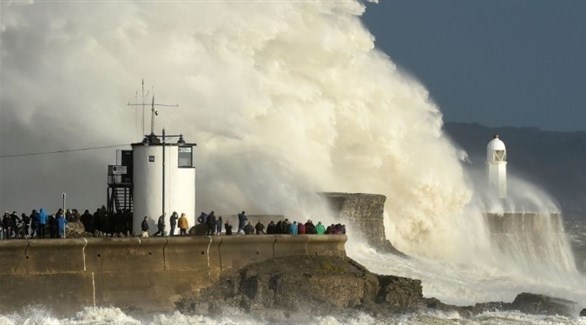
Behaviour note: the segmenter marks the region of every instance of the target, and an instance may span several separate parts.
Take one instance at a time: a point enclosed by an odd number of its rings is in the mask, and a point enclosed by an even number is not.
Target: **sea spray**
[[[141,75],[155,87],[157,101],[179,103],[180,109],[160,110],[156,123],[156,133],[164,126],[168,133],[183,133],[185,138],[198,143],[195,162],[198,169],[198,210],[232,214],[243,209],[258,213],[281,213],[305,219],[312,216],[312,205],[300,199],[308,191],[344,191],[387,194],[387,208],[397,235],[392,238],[400,249],[417,255],[452,256],[463,233],[452,225],[470,196],[456,150],[442,134],[441,114],[421,85],[402,73],[390,59],[374,47],[374,38],[359,21],[364,8],[359,1],[201,3],[66,3],[2,4],[5,17],[2,28],[4,80],[12,80],[4,89],[2,132],[12,132],[20,137],[2,137],[4,148],[20,148],[34,151],[40,138],[51,137],[51,149],[139,141],[135,108],[124,105],[133,100]],[[55,206],[55,190],[84,194],[70,199],[72,206],[101,206],[103,167],[109,163],[101,152],[47,156],[40,160],[12,160],[2,164],[2,184],[29,184],[35,179],[47,180],[15,192],[2,185],[2,204],[22,204]],[[21,99],[24,85],[37,95]],[[25,176],[16,169],[26,169],[30,175]]]
[[[85,308],[72,318],[59,318],[48,316],[44,314],[0,315],[0,325],[25,324],[54,325],[76,325],[113,324],[134,325],[139,324],[160,325],[191,324],[234,325],[238,324],[255,325],[274,324],[274,321],[266,320],[251,319],[248,315],[235,311],[229,315],[210,318],[205,316],[195,315],[187,315],[177,312],[165,314],[146,315],[138,315],[132,316],[124,313],[114,306],[104,308]],[[399,314],[390,318],[377,318],[359,312],[351,316],[343,316],[334,315],[322,317],[311,317],[302,321],[307,324],[328,325],[348,324],[355,325],[365,325],[387,323],[414,324],[430,323],[453,324],[541,324],[545,325],[556,324],[586,324],[586,319],[560,316],[528,315],[513,311],[509,312],[486,312],[467,318],[463,317],[457,313],[436,311],[405,314]],[[298,323],[298,319],[288,319],[285,323]],[[108,316],[102,317],[96,317],[96,312]]]
[[[475,191],[460,161],[462,154],[442,133],[442,115],[424,87],[404,73],[386,55],[375,48],[374,38],[359,21],[365,7],[358,1],[328,1],[135,3],[71,2],[1,3],[2,84],[0,134],[2,153],[39,152],[137,142],[143,137],[141,114],[125,104],[135,100],[140,78],[146,78],[148,95],[155,95],[158,102],[179,103],[180,109],[161,109],[156,120],[155,133],[165,127],[169,134],[183,134],[186,140],[198,143],[195,158],[198,176],[198,210],[230,215],[243,209],[251,213],[280,213],[299,220],[331,220],[312,192],[331,191],[379,193],[387,196],[385,225],[388,237],[399,250],[423,260],[431,260],[428,281],[435,281],[433,274],[444,268],[456,271],[466,265],[496,265],[501,261],[491,242],[483,218],[484,207],[473,200]],[[0,205],[22,210],[60,207],[60,194],[67,191],[70,205],[80,208],[99,207],[103,202],[105,166],[113,162],[113,148],[99,150],[3,160],[0,169]],[[404,270],[418,275],[416,263]]]

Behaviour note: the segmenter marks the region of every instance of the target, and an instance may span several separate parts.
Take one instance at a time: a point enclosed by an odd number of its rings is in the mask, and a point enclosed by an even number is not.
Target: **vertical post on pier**
[[[62,198],[62,206],[63,216],[61,217],[65,218],[66,204],[66,193],[63,193],[61,194]],[[66,231],[67,230],[63,229],[63,234],[62,238],[66,238]]]
[[[163,150],[162,155],[162,215],[165,215],[165,168],[166,168],[165,164],[165,160],[166,154],[165,156],[166,145],[165,130],[163,127],[162,132],[162,141],[163,145],[162,146]]]

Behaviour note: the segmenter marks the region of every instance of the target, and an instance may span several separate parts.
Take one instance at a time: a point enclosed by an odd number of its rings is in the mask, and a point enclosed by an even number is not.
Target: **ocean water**
[[[576,218],[571,220],[566,221],[565,225],[567,234],[572,246],[576,261],[576,265],[582,274],[586,274],[586,218],[580,219]]]
[[[34,324],[43,325],[85,325],[110,324],[133,325],[145,324],[162,325],[212,324],[240,325],[273,324],[273,321],[254,319],[238,311],[233,311],[232,315],[214,318],[195,315],[185,315],[178,312],[173,313],[152,315],[147,317],[141,316],[129,316],[116,307],[88,307],[77,313],[73,318],[58,318],[50,315],[49,311],[38,308],[31,307],[21,313],[0,316],[0,325]],[[530,315],[514,312],[488,312],[480,314],[472,318],[463,318],[457,313],[429,312],[416,314],[398,315],[392,318],[377,319],[365,314],[359,313],[351,317],[338,317],[334,315],[322,317],[311,317],[302,321],[306,323],[325,325],[352,324],[497,324],[586,324],[586,318],[575,318],[555,316]],[[289,319],[282,323],[291,324],[297,324],[299,320]]]

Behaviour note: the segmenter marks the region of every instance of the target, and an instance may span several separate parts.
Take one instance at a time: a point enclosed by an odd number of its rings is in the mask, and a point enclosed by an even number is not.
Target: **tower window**
[[[193,167],[192,147],[190,146],[180,146],[178,149],[178,167]]]
[[[494,155],[495,162],[496,161],[506,161],[506,151],[504,150],[495,150]]]

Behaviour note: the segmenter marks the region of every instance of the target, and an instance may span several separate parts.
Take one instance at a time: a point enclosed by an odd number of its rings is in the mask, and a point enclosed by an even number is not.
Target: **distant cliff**
[[[486,157],[486,146],[494,133],[498,133],[507,146],[508,163],[507,167],[509,171],[541,187],[554,197],[561,206],[564,216],[586,218],[586,154],[586,132],[560,132],[544,131],[537,128],[489,127],[474,123],[459,123],[449,122],[444,125],[444,129],[453,142],[468,153],[472,167],[483,168]]]

